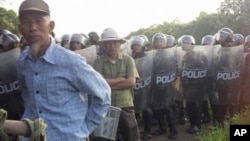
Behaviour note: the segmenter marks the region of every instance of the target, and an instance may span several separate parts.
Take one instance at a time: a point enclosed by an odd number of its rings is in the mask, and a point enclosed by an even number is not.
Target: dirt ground
[[[178,133],[178,138],[175,140],[174,141],[200,141],[196,135],[194,134],[189,134],[185,133],[185,128],[186,130],[189,126],[189,124],[187,121],[185,125],[178,125],[178,122],[176,125]],[[174,140],[168,139],[168,135],[169,131],[167,128],[167,132],[165,134],[158,136],[152,136],[152,138],[146,141],[172,141]],[[202,124],[202,128],[201,131],[202,135],[204,132],[205,134],[209,132],[210,131],[209,126],[212,124]],[[157,125],[153,127],[152,131],[156,130],[158,129]],[[143,128],[141,124],[140,127],[140,131],[143,131]]]

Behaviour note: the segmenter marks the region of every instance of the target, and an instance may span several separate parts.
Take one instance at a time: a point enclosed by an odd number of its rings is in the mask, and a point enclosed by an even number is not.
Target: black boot
[[[185,133],[191,134],[195,134],[199,132],[200,132],[201,128],[194,125],[191,125],[188,129],[184,130],[187,132]]]
[[[144,131],[141,135],[141,139],[144,140],[148,140],[152,138],[152,136],[150,132],[148,132]]]
[[[170,129],[170,132],[168,138],[173,140],[177,139],[178,131],[177,133],[176,129]]]

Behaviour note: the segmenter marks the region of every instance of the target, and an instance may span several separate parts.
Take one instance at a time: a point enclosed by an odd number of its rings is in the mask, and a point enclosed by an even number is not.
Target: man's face
[[[22,14],[20,17],[20,23],[18,27],[21,34],[22,34],[29,44],[33,44],[35,43],[40,45],[41,46],[46,46],[44,45],[48,43],[50,33],[53,31],[54,27],[54,22],[52,21],[50,21],[50,17],[47,15],[43,13],[35,11],[27,11],[23,13]]]
[[[136,53],[141,53],[143,50],[141,45],[136,44],[132,46],[133,51]]]
[[[112,41],[105,41],[103,44],[103,45],[105,48],[105,52],[106,52],[108,56],[113,56],[118,55],[119,51],[120,51],[121,41],[119,40],[116,40]]]
[[[161,39],[156,39],[153,44],[154,48],[157,49],[162,49],[166,47],[166,43],[165,40]]]
[[[75,41],[71,41],[70,44],[70,48],[73,50],[78,50],[82,49],[82,46],[80,42]]]
[[[182,43],[182,47],[184,51],[191,51],[193,48],[193,46],[191,42],[186,41]]]

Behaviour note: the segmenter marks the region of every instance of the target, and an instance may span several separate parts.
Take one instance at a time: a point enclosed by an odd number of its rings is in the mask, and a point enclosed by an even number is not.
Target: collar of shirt
[[[104,57],[104,62],[109,62],[110,60],[106,54]],[[120,52],[118,55],[118,59],[122,60],[124,58],[122,54]]]
[[[49,63],[54,64],[55,62],[55,55],[53,55],[54,49],[53,45],[54,47],[55,45],[55,41],[50,37],[51,42],[50,43],[50,44],[45,53],[41,58],[42,58]],[[32,57],[30,53],[29,54],[29,49],[28,49],[24,51],[22,56],[20,56],[20,60],[24,61],[23,60],[28,58],[31,59],[32,59]]]

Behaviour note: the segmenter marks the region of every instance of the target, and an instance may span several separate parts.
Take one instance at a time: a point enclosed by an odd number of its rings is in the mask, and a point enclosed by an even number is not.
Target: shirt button
[[[36,91],[36,94],[39,94],[39,91]]]
[[[38,75],[38,72],[35,72],[35,75]]]
[[[39,109],[39,113],[42,113],[41,109],[40,111]]]

